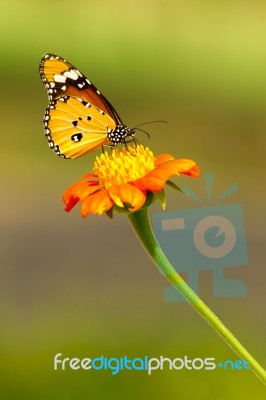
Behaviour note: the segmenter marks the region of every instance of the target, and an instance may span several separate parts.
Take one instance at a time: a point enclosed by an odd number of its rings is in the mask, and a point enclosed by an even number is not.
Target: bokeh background
[[[236,1],[191,0],[187,1],[156,0],[108,1],[14,1],[1,3],[0,21],[1,61],[1,148],[0,164],[1,178],[1,293],[0,369],[1,391],[8,399],[39,399],[128,398],[233,399],[264,398],[264,386],[251,372],[231,371],[157,371],[150,377],[144,372],[121,372],[113,377],[109,371],[97,372],[76,371],[54,372],[53,356],[61,352],[66,357],[124,356],[133,357],[151,356],[229,359],[238,359],[187,303],[165,303],[162,294],[167,285],[141,247],[125,217],[116,215],[112,222],[106,216],[81,219],[78,208],[69,214],[64,213],[61,196],[65,188],[91,169],[95,154],[76,160],[62,160],[49,150],[43,133],[42,120],[47,98],[38,74],[38,62],[45,52],[54,52],[69,60],[91,79],[114,105],[128,126],[157,119],[167,119],[168,126],[156,124],[148,126],[151,137],[150,141],[140,133],[138,139],[153,148],[155,154],[169,152],[178,157],[188,157],[197,161],[203,172],[213,172],[215,176],[213,200],[235,181],[241,189],[224,202],[240,202],[243,206],[249,257],[249,265],[226,269],[225,276],[243,280],[248,288],[247,298],[213,298],[211,270],[200,273],[200,295],[255,357],[265,365],[265,292],[265,241],[266,53],[266,3],[258,0]],[[168,210],[196,207],[194,200],[178,193],[167,191]],[[203,175],[195,182],[183,176],[178,183],[188,184],[201,196],[206,198]],[[160,211],[159,205],[154,205],[150,213]]]

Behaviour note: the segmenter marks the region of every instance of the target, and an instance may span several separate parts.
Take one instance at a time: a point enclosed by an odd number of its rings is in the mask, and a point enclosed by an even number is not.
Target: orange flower
[[[63,196],[66,211],[70,211],[78,202],[82,202],[81,209],[81,213],[84,218],[89,214],[96,214],[100,215],[111,210],[114,205],[120,209],[125,209],[130,212],[135,212],[143,207],[147,199],[149,193],[155,193],[163,192],[163,188],[170,176],[182,173],[191,177],[197,177],[199,174],[199,169],[194,161],[187,159],[181,159],[177,160],[169,154],[165,154],[155,157],[150,149],[141,145],[134,147],[123,148],[123,151],[114,150],[110,156],[106,152],[99,157],[97,155],[94,167],[94,173],[85,175],[80,181],[74,184],[66,190]]]

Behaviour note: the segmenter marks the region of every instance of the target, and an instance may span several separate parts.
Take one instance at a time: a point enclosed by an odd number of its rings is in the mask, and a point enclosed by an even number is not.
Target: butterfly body
[[[100,148],[105,145],[113,146],[126,143],[127,138],[134,138],[134,129],[131,129],[124,125],[121,119],[113,107],[109,102],[92,83],[77,69],[70,63],[58,56],[51,54],[46,54],[42,59],[40,65],[40,74],[49,98],[49,104],[44,117],[44,122],[45,134],[51,149],[58,155],[64,158],[76,158]]]

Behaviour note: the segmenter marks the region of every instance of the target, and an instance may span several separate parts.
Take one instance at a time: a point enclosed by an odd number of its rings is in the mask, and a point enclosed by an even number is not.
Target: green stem
[[[171,265],[165,256],[155,238],[150,223],[147,211],[147,208],[134,212],[127,215],[137,235],[141,241],[144,247],[160,271],[181,294],[225,341],[240,358],[249,362],[249,366],[258,377],[266,384],[266,372],[259,364],[226,327],[186,283]]]

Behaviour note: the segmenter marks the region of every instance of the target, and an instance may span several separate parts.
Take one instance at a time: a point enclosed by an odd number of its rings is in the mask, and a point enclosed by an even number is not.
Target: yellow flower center
[[[113,185],[119,185],[130,182],[143,177],[150,171],[154,169],[154,162],[155,158],[151,150],[147,146],[145,149],[142,145],[138,145],[134,147],[123,148],[122,152],[117,149],[113,150],[112,154],[110,155],[106,152],[99,157],[96,157],[96,160],[94,164],[94,172],[98,175],[100,183],[107,188],[111,187]]]

